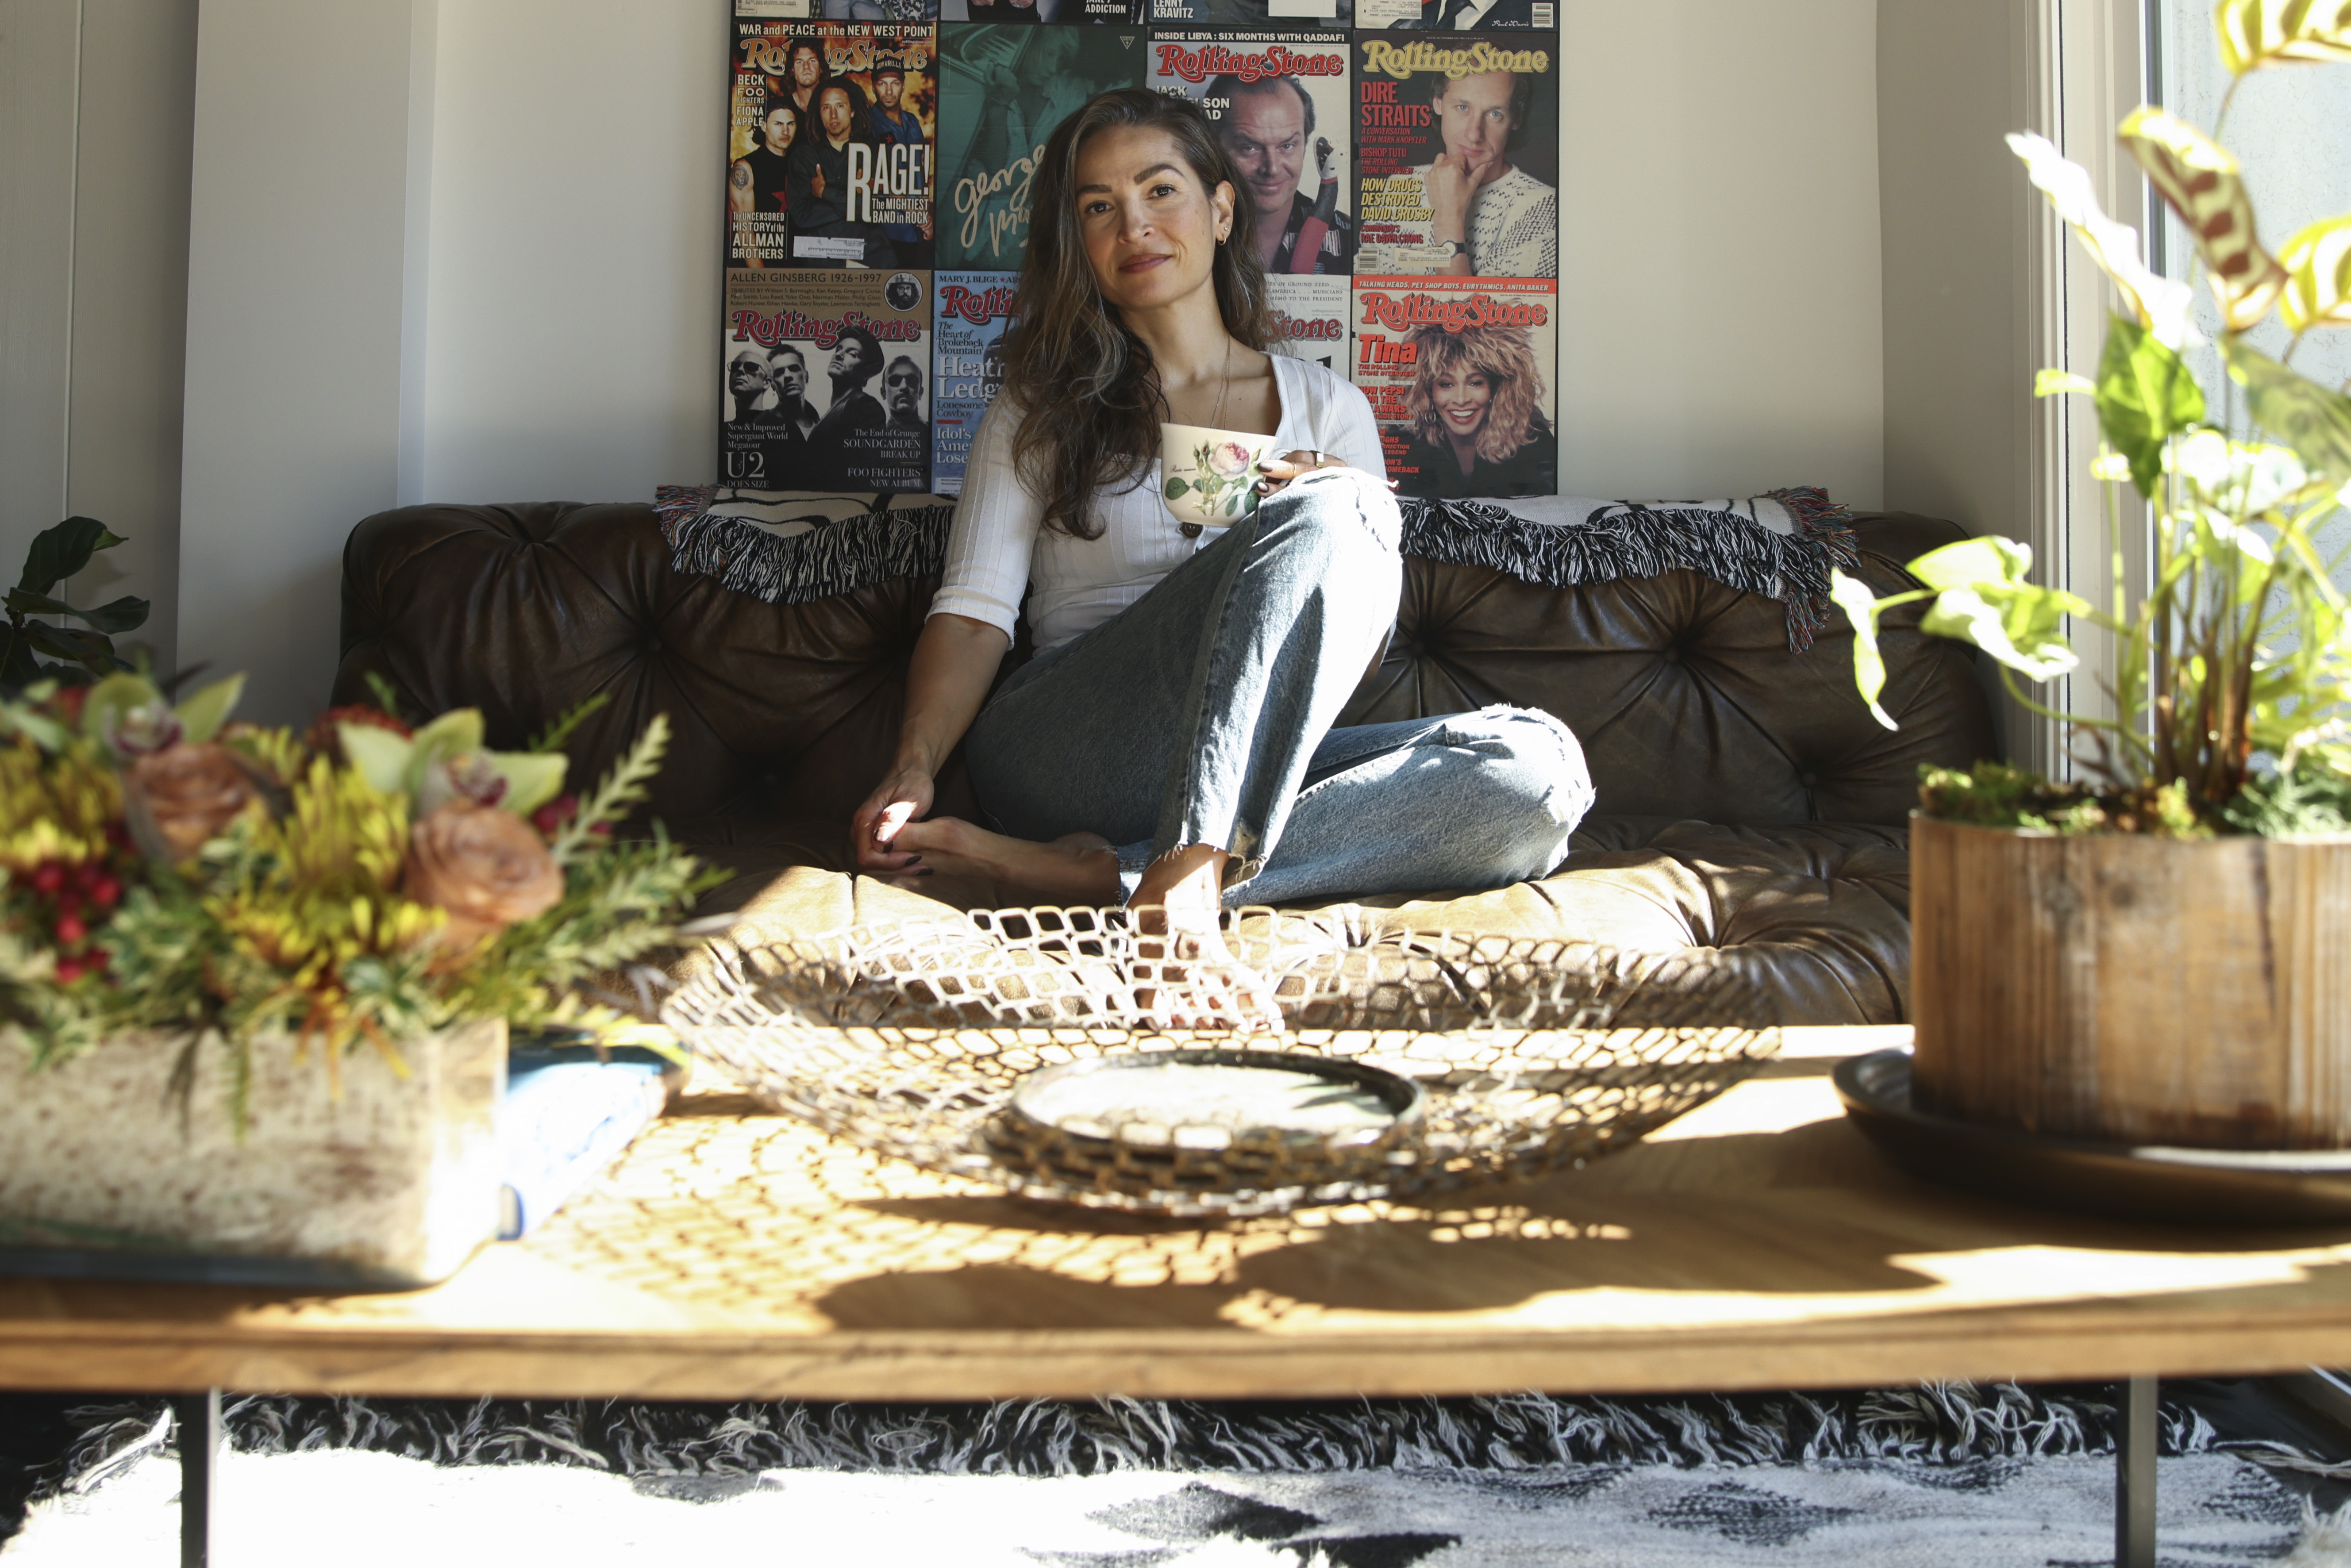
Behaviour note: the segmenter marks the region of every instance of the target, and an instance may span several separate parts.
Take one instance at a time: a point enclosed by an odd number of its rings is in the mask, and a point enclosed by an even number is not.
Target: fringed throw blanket
[[[1731,588],[1781,601],[1786,607],[1790,647],[1807,650],[1828,616],[1831,570],[1852,570],[1858,559],[1849,508],[1833,504],[1822,489],[1808,488],[1776,490],[1745,500],[1627,502],[1566,497],[1517,497],[1505,502],[1404,500],[1404,553],[1430,560],[1489,568],[1533,584],[1555,588],[1655,577],[1677,570],[1691,570]]]
[[[907,495],[827,495],[742,491],[721,486],[664,486],[657,489],[655,508],[677,572],[713,575],[724,587],[777,604],[796,605],[902,578],[935,575],[943,570],[946,538],[956,502],[946,497]]]
[[[1731,588],[1784,602],[1792,650],[1806,650],[1827,618],[1830,571],[1858,559],[1848,508],[1835,505],[1819,488],[1795,488],[1742,500],[1637,502],[1525,497],[1504,503],[1404,499],[1403,553],[1434,561],[1489,568],[1536,585],[1562,589],[1692,570]],[[778,604],[798,604],[903,577],[941,572],[954,501],[931,496],[800,496],[705,486],[666,486],[657,492],[656,508],[677,571],[713,575],[726,587]]]

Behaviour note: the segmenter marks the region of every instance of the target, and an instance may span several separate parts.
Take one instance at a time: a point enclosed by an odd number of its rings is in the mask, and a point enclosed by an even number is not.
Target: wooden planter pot
[[[1966,826],[1914,817],[1912,838],[1914,1088],[1920,1108],[1943,1115],[2095,1141],[2253,1150],[2351,1148],[2351,838],[2173,841],[2135,835],[2067,837]]]
[[[490,1019],[402,1043],[405,1081],[368,1050],[345,1059],[337,1096],[315,1049],[298,1063],[290,1039],[266,1036],[254,1045],[249,1125],[240,1140],[226,1108],[227,1054],[216,1040],[204,1041],[184,1101],[169,1082],[183,1042],[159,1034],[115,1039],[57,1068],[32,1074],[20,1070],[22,1041],[0,1033],[0,1071],[15,1074],[0,1099],[0,1248],[42,1249],[51,1265],[80,1259],[90,1272],[420,1286],[446,1278],[498,1229],[501,1167],[493,1124],[506,1078],[506,1023]]]

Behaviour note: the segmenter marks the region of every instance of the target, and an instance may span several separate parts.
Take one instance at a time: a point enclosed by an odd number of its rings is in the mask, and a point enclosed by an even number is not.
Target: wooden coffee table
[[[1010,1396],[1294,1397],[1542,1391],[1610,1393],[1878,1385],[1931,1378],[2135,1379],[2127,1453],[2152,1477],[2153,1375],[2262,1374],[2351,1362],[2351,1232],[2169,1229],[2035,1212],[1923,1186],[1887,1166],[1844,1122],[1827,1074],[1837,1058],[1905,1041],[1907,1030],[1791,1030],[1782,1061],[1627,1151],[1539,1184],[1457,1196],[1426,1207],[1373,1205],[1217,1227],[1113,1216],[1081,1219],[878,1160],[729,1095],[697,1094],[649,1131],[609,1176],[524,1243],[493,1246],[444,1286],[408,1295],[319,1297],[240,1289],[0,1280],[0,1387],[686,1399],[976,1399]]]

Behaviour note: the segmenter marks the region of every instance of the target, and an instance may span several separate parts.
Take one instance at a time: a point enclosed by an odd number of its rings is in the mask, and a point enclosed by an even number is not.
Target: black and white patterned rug
[[[277,1564],[329,1552],[339,1568],[427,1562],[902,1563],[1066,1568],[1461,1568],[1469,1564],[1781,1565],[1784,1568],[2071,1568],[2113,1562],[2113,1468],[2105,1407],[2093,1396],[1954,1385],[1859,1394],[1658,1400],[1513,1398],[1234,1406],[1120,1401],[942,1406],[245,1400],[233,1406],[217,1494],[216,1563]],[[2351,1531],[2311,1512],[2304,1491],[2277,1479],[2323,1460],[2223,1444],[2193,1408],[2167,1406],[2159,1486],[2160,1562],[2168,1568],[2255,1564],[2351,1565]],[[151,1402],[83,1411],[80,1439],[45,1479],[22,1530],[0,1550],[7,1568],[172,1562],[178,1476],[169,1417]]]

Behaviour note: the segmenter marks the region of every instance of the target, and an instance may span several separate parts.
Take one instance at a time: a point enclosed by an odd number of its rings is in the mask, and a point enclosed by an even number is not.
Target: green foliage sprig
[[[1857,580],[1834,573],[1832,595],[1855,626],[1855,684],[1881,724],[1896,725],[1880,703],[1886,675],[1876,637],[1880,616],[1895,605],[1931,599],[1921,629],[1970,643],[1994,659],[2014,701],[2068,727],[2075,758],[2107,788],[2057,815],[2117,831],[2290,832],[2343,821],[2351,797],[2351,610],[2333,579],[2347,552],[2323,553],[2314,529],[2351,497],[2351,400],[2254,350],[2245,335],[2277,311],[2298,346],[2309,330],[2351,325],[2351,213],[2308,225],[2274,255],[2262,247],[2238,161],[2201,129],[2163,110],[2144,106],[2121,122],[2119,139],[2196,239],[2195,261],[2218,305],[2224,382],[2216,399],[2199,385],[2182,354],[2195,340],[2193,282],[2159,277],[2142,262],[2137,234],[2098,210],[2090,174],[2038,135],[2008,137],[2032,179],[2114,287],[2118,299],[2095,380],[2043,370],[2034,394],[2089,396],[2104,442],[2091,473],[2103,483],[2113,578],[2110,609],[2030,580],[2031,551],[2005,538],[1980,538],[1928,553],[1909,565],[1924,588],[1879,599]],[[2215,10],[2222,57],[2234,77],[2220,119],[2247,73],[2287,64],[2351,61],[2351,4],[2225,0]],[[2114,716],[2058,712],[2025,694],[2017,680],[2048,681],[2079,667],[2066,622],[2094,627],[2116,644],[2112,677],[2099,677]],[[2125,484],[2155,512],[2152,581],[2132,604],[2121,532],[2144,514],[2123,499]],[[1930,813],[1966,813],[2007,788],[1996,779],[1980,790],[1928,788],[1921,797]],[[2273,441],[2233,435],[2239,397],[2246,419]],[[2025,811],[2054,830],[2058,818]]]

